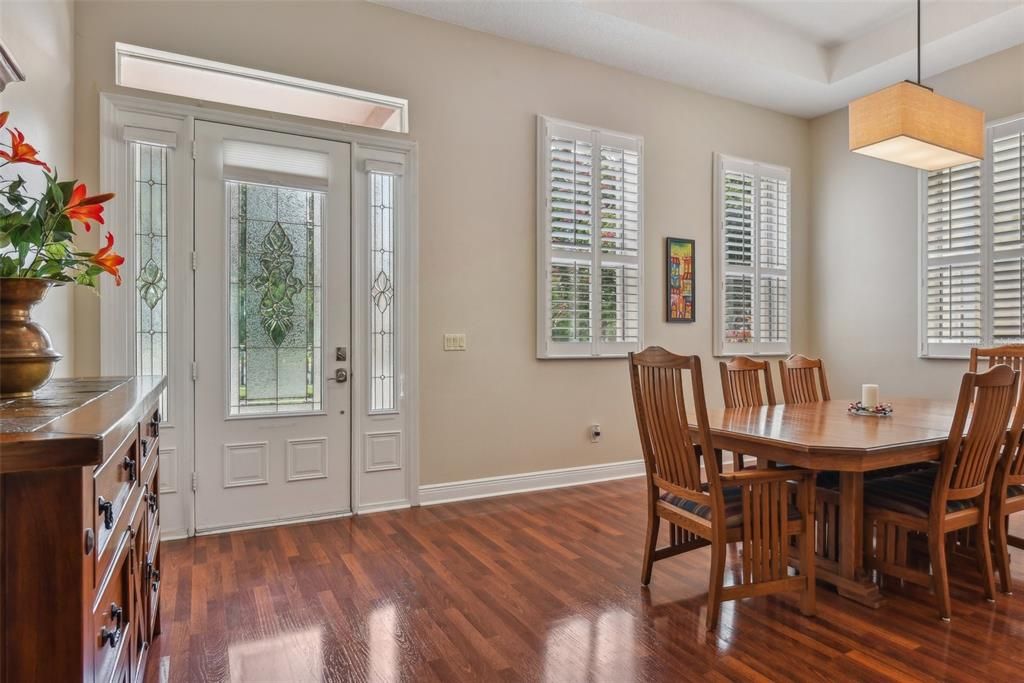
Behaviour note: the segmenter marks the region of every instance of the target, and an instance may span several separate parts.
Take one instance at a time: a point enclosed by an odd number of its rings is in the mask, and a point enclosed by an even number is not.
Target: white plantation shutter
[[[789,248],[790,204],[790,176],[789,169],[716,154],[717,211],[716,228],[716,264],[718,279],[716,294],[716,354],[756,354],[788,352],[790,343],[790,271]]]
[[[642,224],[641,189],[642,139],[540,117],[538,131],[539,148],[538,289],[538,357],[570,357],[619,356],[640,347],[641,318],[640,313]]]
[[[1024,227],[1022,223],[1022,209],[1024,205],[1024,122],[1017,121],[1009,124],[994,126],[991,130],[989,201],[988,214],[991,218],[993,251],[992,294],[992,342],[996,344],[1017,343],[1024,341],[1024,321],[1021,316],[1024,305]]]
[[[979,161],[929,173],[926,177],[924,227],[925,234],[924,317],[926,352],[930,355],[961,355],[982,341],[982,288],[981,169]]]
[[[921,215],[922,233],[922,310],[921,314],[922,356],[967,357],[972,346],[1024,343],[1024,234],[1020,218],[1024,201],[1024,118],[988,125],[985,160],[922,175]]]

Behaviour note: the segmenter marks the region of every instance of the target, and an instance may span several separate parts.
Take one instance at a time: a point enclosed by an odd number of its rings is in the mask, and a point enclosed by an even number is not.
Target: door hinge
[[[193,138],[191,148],[192,146],[192,157],[193,159],[197,159],[197,141]]]
[[[198,377],[198,365],[196,361],[192,361],[191,376],[193,381],[196,381]]]
[[[193,492],[197,491],[198,480],[198,476],[197,472],[193,472],[191,479],[191,488]]]
[[[196,271],[198,266],[198,251],[192,251],[191,256],[191,266],[193,271]]]

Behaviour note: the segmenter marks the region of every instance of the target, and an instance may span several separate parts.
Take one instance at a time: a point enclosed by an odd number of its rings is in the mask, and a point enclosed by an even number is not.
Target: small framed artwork
[[[695,251],[695,240],[678,238],[666,238],[666,314],[668,322],[695,322],[695,275],[694,271]]]

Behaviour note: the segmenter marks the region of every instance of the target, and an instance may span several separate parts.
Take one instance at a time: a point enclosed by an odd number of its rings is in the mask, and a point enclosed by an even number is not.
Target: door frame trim
[[[182,122],[189,138],[180,146],[183,151],[193,150],[194,120],[201,120],[346,143],[352,145],[350,184],[352,259],[357,261],[356,245],[365,244],[365,226],[358,223],[362,198],[356,195],[356,173],[362,173],[359,162],[375,150],[404,157],[402,209],[398,238],[407,257],[399,266],[404,291],[397,292],[404,302],[399,311],[399,343],[401,362],[403,476],[401,482],[405,491],[396,491],[386,499],[388,508],[419,505],[420,448],[419,431],[419,244],[418,143],[396,134],[373,134],[347,128],[314,125],[283,116],[245,114],[206,106],[187,105],[155,97],[142,97],[100,92],[100,191],[116,191],[126,174],[120,155],[124,142],[118,126],[118,115],[123,112],[168,117]],[[101,282],[101,372],[134,375],[134,368],[126,367],[125,344],[134,344],[130,336],[134,299],[123,291],[119,297],[111,283]],[[351,469],[351,507],[354,514],[382,509],[382,501],[363,502],[360,498],[365,478],[373,472],[363,472],[364,432],[374,428],[369,418],[368,397],[353,390],[351,404],[352,415],[350,439]],[[358,343],[369,335],[365,316],[352,315],[352,358],[364,359],[366,350]],[[188,481],[195,472],[195,418],[191,419],[191,457],[178,462],[180,483]],[[192,196],[189,192],[183,219],[195,234]],[[195,495],[193,490],[187,523],[189,536],[195,534]],[[354,303],[368,287],[353,281],[350,295]],[[113,233],[130,229],[125,218],[109,222]],[[108,215],[119,216],[124,204],[113,199]],[[188,291],[194,308],[194,281]],[[350,360],[350,367],[359,372],[364,370]],[[181,529],[167,529],[180,535]],[[188,320],[190,331],[195,321]],[[195,179],[191,165],[189,175]]]

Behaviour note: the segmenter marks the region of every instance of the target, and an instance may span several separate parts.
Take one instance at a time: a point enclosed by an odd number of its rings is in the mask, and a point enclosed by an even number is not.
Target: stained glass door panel
[[[199,258],[196,275],[197,453],[196,529],[202,531],[344,513],[350,509],[350,384],[334,381],[337,369],[350,370],[352,358],[336,361],[336,347],[350,348],[350,150],[347,144],[198,121],[195,204]]]
[[[321,271],[324,192],[228,181],[225,190],[228,205],[229,257],[229,319],[231,328],[229,410],[231,416],[321,411],[322,407]]]

